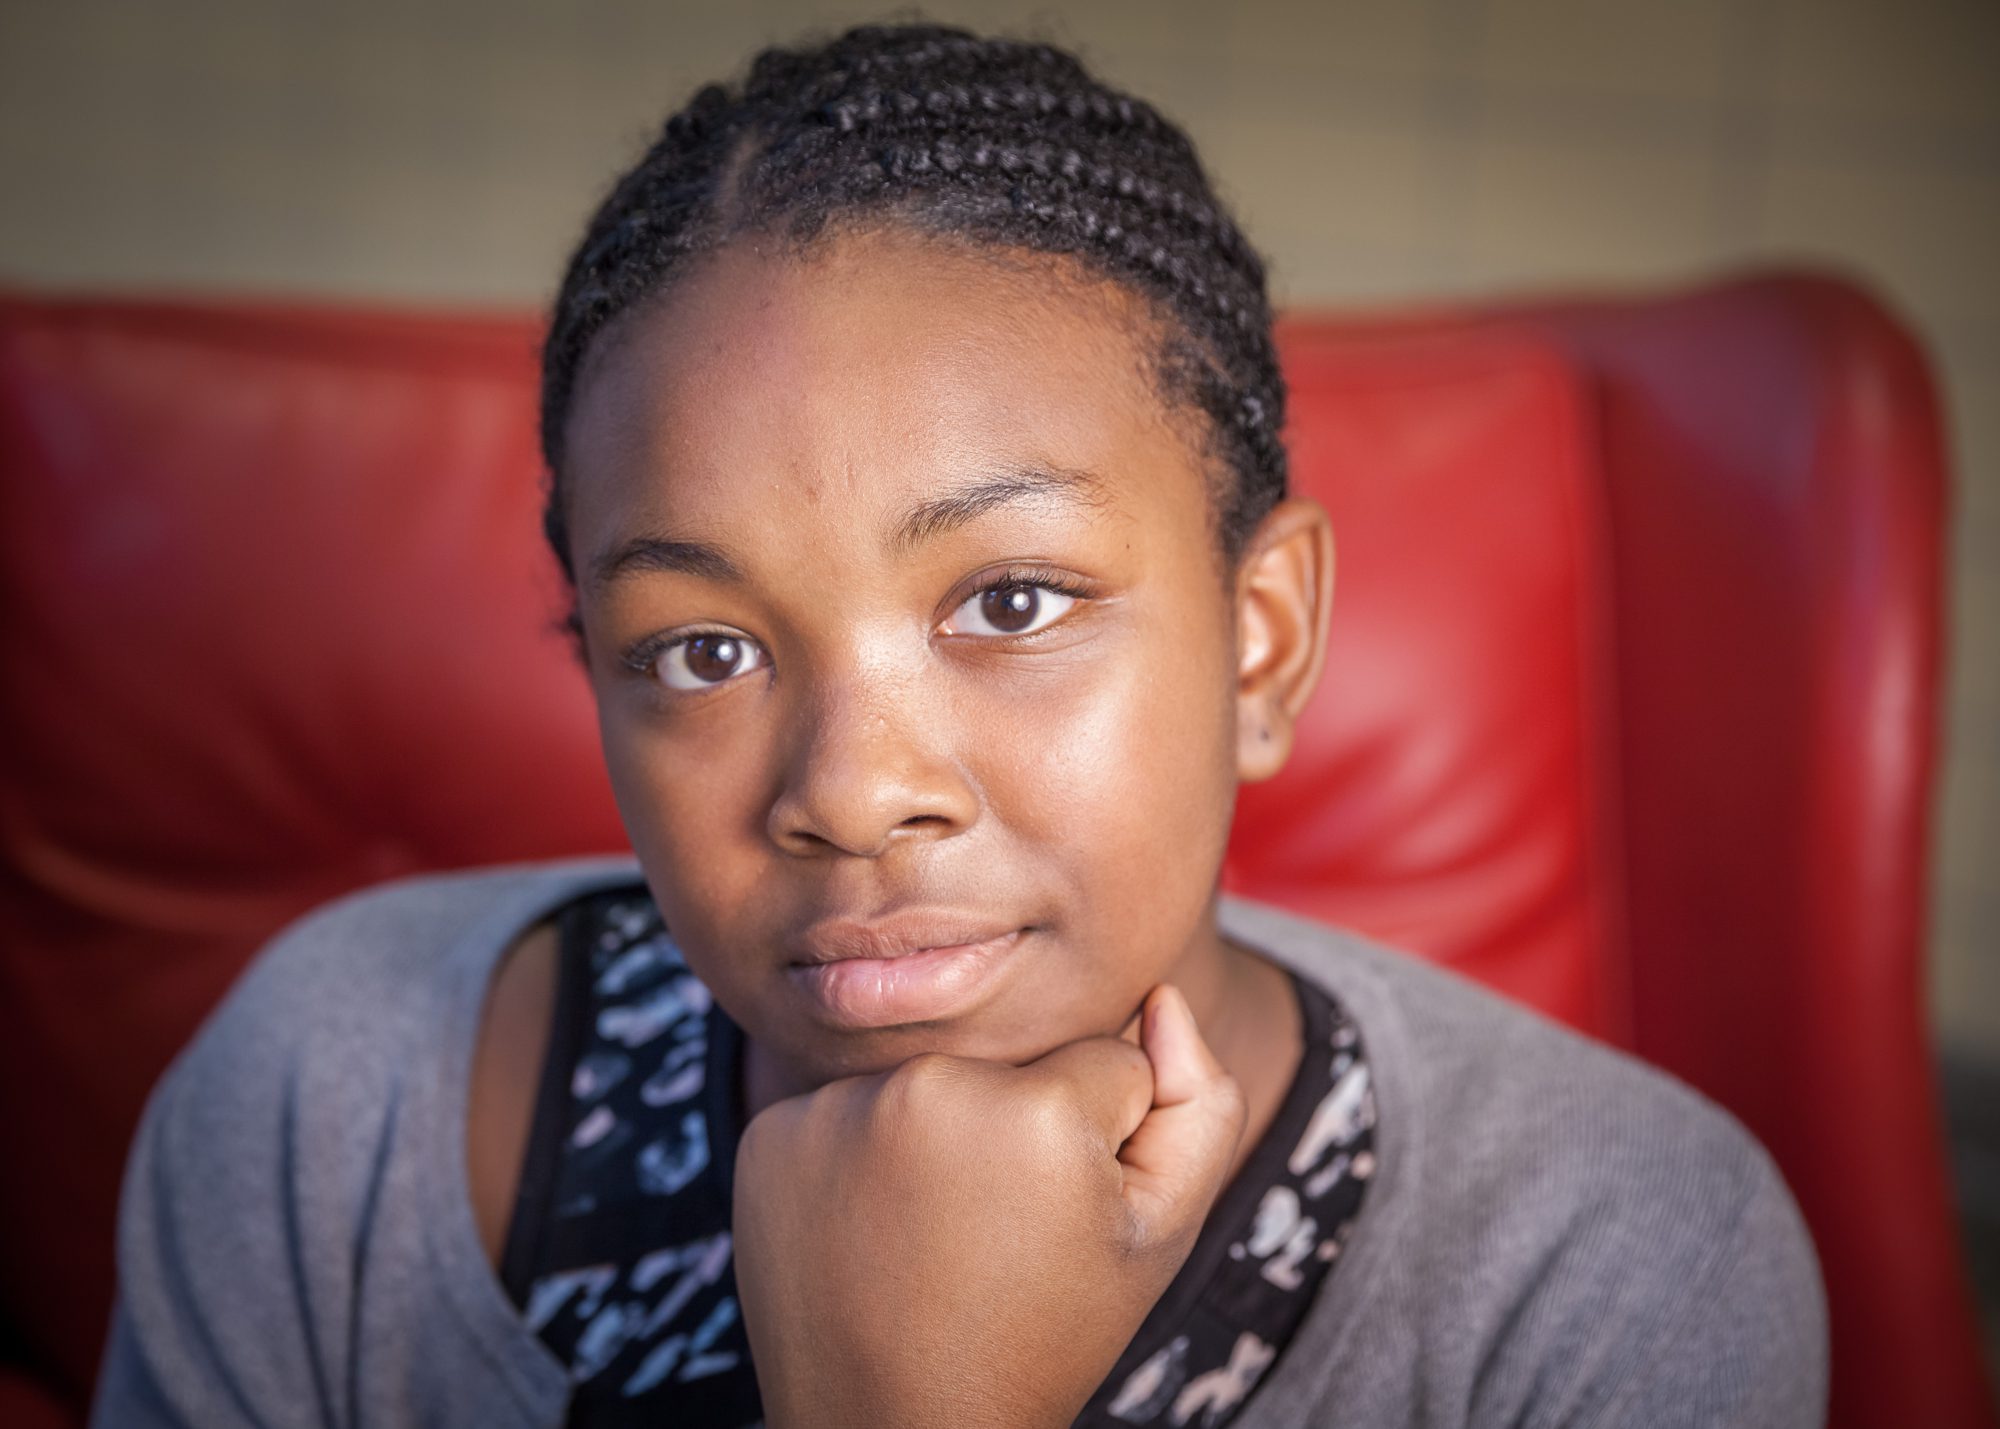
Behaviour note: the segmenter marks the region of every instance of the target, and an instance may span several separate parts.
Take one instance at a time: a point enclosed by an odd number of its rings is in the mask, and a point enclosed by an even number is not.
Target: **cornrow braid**
[[[595,338],[620,316],[670,284],[687,260],[753,231],[808,244],[838,219],[890,218],[924,231],[1069,257],[1147,298],[1165,333],[1156,362],[1166,398],[1203,415],[1213,454],[1233,477],[1215,512],[1221,556],[1233,568],[1252,530],[1285,492],[1284,387],[1274,350],[1264,264],[1213,192],[1188,136],[1146,103],[1100,83],[1064,50],[937,25],[857,27],[817,47],[765,49],[738,86],[707,85],[670,118],[638,164],[621,177],[596,212],[565,271],[542,352],[541,438],[549,475],[544,531],[573,585],[563,487],[563,437],[581,366]]]

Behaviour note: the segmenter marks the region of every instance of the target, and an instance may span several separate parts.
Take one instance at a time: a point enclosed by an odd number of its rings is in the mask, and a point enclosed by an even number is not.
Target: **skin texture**
[[[1331,533],[1318,506],[1288,500],[1267,516],[1235,571],[1222,570],[1212,524],[1215,481],[1198,427],[1161,401],[1149,367],[1153,318],[1138,299],[1053,257],[991,253],[890,228],[831,239],[803,255],[745,240],[724,249],[610,330],[587,361],[567,434],[565,469],[584,647],[612,783],[642,868],[690,964],[744,1031],[748,1127],[738,1165],[737,1269],[770,1423],[1069,1423],[1184,1259],[1209,1205],[1261,1134],[1297,1067],[1297,1009],[1284,974],[1217,933],[1214,891],[1238,782],[1275,773],[1319,670],[1332,575]],[[1020,934],[974,991],[937,1017],[857,1025],[811,995],[795,966],[806,931],[831,919],[874,920],[916,906]],[[476,1168],[518,1159],[518,1089],[486,1065],[534,1015],[550,952],[535,934],[495,981],[470,1128]],[[1009,633],[982,592],[1048,574],[1074,589],[1031,596],[1033,630]],[[912,509],[1002,477],[1012,489],[908,527]],[[475,1183],[474,1205],[495,1254],[513,1188]],[[605,575],[638,542],[670,543],[676,558],[632,561]],[[965,1237],[965,1196],[1006,1233]],[[940,1391],[936,1366],[963,1367]]]
[[[837,1080],[809,1095],[776,1102],[753,1122],[739,1153],[735,1210],[736,1274],[768,1425],[789,1426],[1070,1425],[1189,1254],[1244,1122],[1240,1090],[1204,1045],[1183,998],[1163,985],[1144,1007],[1143,1052],[1120,1038],[1080,1038],[1021,1068],[930,1052],[881,1075]]]
[[[485,1003],[473,1065],[468,1123],[468,1178],[475,1219],[488,1260],[498,1269],[533,1121],[537,1090],[551,1037],[560,941],[554,922],[542,922],[518,939],[496,972]]]

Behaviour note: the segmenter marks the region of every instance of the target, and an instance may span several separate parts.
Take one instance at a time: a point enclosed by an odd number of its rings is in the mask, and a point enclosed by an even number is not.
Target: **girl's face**
[[[566,434],[569,514],[588,659],[612,783],[641,865],[691,968],[795,1084],[885,1069],[926,1049],[1021,1063],[1081,1036],[1117,1031],[1156,981],[1194,975],[1219,952],[1212,901],[1240,768],[1242,602],[1216,557],[1210,477],[1186,420],[1162,404],[1148,369],[1145,315],[1119,288],[1073,280],[1059,260],[993,255],[895,231],[838,238],[802,258],[730,246],[616,327],[594,353]]]

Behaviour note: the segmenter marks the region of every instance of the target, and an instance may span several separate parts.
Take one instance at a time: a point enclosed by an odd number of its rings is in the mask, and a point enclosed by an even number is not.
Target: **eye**
[[[1011,636],[1030,635],[1056,622],[1076,604],[1079,597],[1041,580],[1009,579],[978,591],[954,610],[950,623],[962,626],[948,633]]]
[[[713,687],[768,663],[760,645],[743,636],[713,632],[679,637],[661,647],[650,662],[653,673],[668,687],[681,690],[699,690]]]

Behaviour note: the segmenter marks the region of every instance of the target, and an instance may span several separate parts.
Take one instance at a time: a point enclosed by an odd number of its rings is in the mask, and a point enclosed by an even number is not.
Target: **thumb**
[[[1118,1152],[1125,1171],[1123,1195],[1137,1222],[1143,1241],[1190,1244],[1221,1188],[1244,1128],[1248,1112],[1240,1086],[1210,1051],[1181,992],[1168,983],[1156,987],[1142,1008],[1141,1042],[1154,1070],[1153,1106]]]

